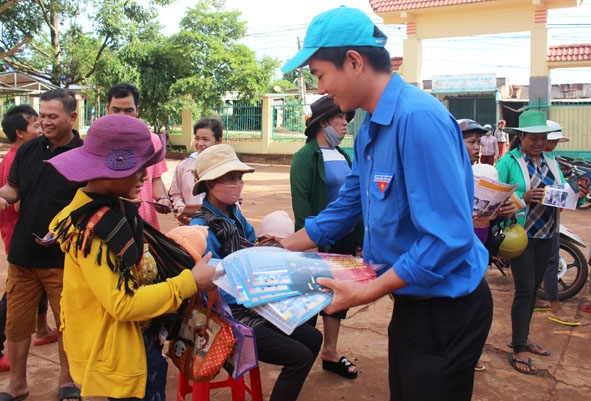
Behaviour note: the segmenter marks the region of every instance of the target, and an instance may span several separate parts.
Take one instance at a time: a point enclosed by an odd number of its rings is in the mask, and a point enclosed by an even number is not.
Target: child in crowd
[[[491,179],[498,180],[498,174],[492,165],[488,164],[478,164],[479,153],[480,151],[481,137],[489,132],[488,130],[476,122],[470,119],[461,119],[457,121],[461,128],[465,146],[472,163],[475,182],[479,177],[483,176]],[[474,232],[484,245],[486,243],[489,235],[490,223],[496,216],[491,216],[484,218],[473,217]],[[517,209],[512,202],[507,202],[496,212],[500,216],[510,216],[516,213]],[[475,366],[475,371],[483,371],[487,368],[480,359]]]
[[[221,120],[213,118],[202,118],[193,127],[195,152],[190,155],[179,163],[176,168],[173,176],[169,191],[169,196],[172,202],[174,212],[177,219],[181,225],[188,225],[192,216],[183,213],[187,205],[200,205],[202,201],[202,194],[193,195],[192,191],[194,184],[193,168],[199,153],[212,145],[221,143],[224,127]]]
[[[236,205],[244,184],[242,178],[243,174],[254,172],[253,168],[241,162],[230,145],[220,144],[206,149],[200,153],[195,164],[196,181],[193,194],[206,192],[205,198],[191,225],[207,226],[209,233],[207,240],[207,249],[217,258],[222,258],[237,250],[253,246],[257,239],[254,228],[244,217]],[[300,326],[290,335],[284,333],[255,312],[236,303],[235,299],[228,294],[223,293],[232,310],[234,318],[248,325],[254,329],[259,360],[266,363],[283,366],[270,397],[270,401],[295,401],[320,350],[322,343],[322,335],[317,329],[306,323]]]
[[[148,247],[146,241],[160,233],[143,223],[134,203],[148,177],[147,167],[164,159],[165,145],[156,152],[149,128],[138,118],[114,114],[96,120],[90,128],[83,146],[57,156],[48,161],[70,181],[88,183],[78,191],[72,202],[55,217],[50,225],[65,254],[61,323],[64,345],[73,379],[82,384],[82,396],[106,396],[110,400],[165,400],[165,391],[167,363],[163,356],[157,317],[178,310],[183,300],[198,292],[216,289],[212,281],[215,268],[207,265],[211,255],[206,256],[195,266],[191,256],[180,248],[175,253],[184,253],[191,269],[170,270],[170,263],[158,264],[152,252],[153,246]]]

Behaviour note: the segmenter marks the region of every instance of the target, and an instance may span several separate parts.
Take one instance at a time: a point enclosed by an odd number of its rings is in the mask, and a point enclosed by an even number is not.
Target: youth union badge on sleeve
[[[380,193],[384,193],[385,190],[391,181],[392,177],[391,175],[384,175],[376,174],[374,177],[374,181],[378,186]]]

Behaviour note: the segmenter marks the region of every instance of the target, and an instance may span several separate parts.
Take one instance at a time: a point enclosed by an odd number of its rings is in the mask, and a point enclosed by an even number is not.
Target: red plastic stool
[[[239,380],[235,380],[230,374],[225,380],[221,380],[202,382],[191,381],[179,372],[179,376],[177,394],[177,401],[185,401],[185,397],[189,394],[192,394],[192,401],[210,401],[210,390],[212,389],[228,387],[231,388],[232,396],[232,401],[245,401],[246,393],[250,394],[252,401],[263,401],[259,367],[256,367],[248,371],[250,386],[247,386],[244,379],[246,375],[242,376]]]

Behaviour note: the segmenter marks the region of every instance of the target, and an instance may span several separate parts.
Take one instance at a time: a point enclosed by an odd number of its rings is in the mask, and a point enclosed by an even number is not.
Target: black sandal
[[[356,366],[347,359],[346,357],[342,356],[340,360],[337,362],[326,361],[322,361],[322,369],[333,372],[345,378],[349,379],[353,379],[357,378],[358,374],[358,370]],[[349,369],[353,366],[354,370],[352,373]]]

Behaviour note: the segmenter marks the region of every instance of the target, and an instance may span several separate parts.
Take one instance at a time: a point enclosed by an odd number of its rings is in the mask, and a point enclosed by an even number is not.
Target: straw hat
[[[196,195],[205,191],[204,185],[202,185],[204,181],[209,181],[214,180],[230,172],[237,171],[245,173],[250,173],[255,172],[253,168],[241,162],[238,158],[234,150],[230,145],[224,144],[217,144],[203,150],[198,156],[194,166],[195,184],[192,193]]]

